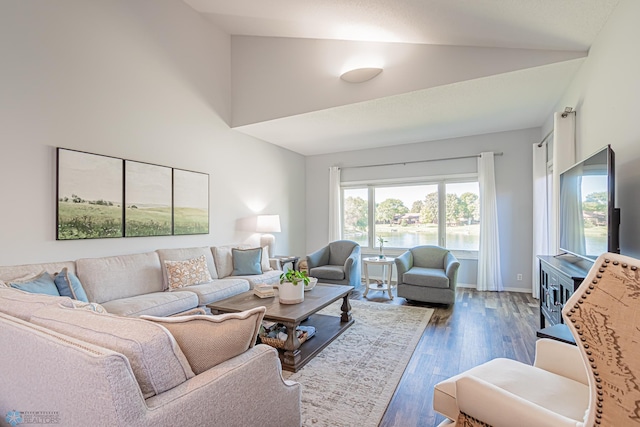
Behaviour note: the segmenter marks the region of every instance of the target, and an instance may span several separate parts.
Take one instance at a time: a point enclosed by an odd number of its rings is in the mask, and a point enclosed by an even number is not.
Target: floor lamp
[[[275,236],[269,233],[281,232],[280,218],[279,215],[259,215],[257,218],[256,232],[263,233],[260,239],[260,247],[268,246],[269,250],[269,257],[273,257],[275,248]]]

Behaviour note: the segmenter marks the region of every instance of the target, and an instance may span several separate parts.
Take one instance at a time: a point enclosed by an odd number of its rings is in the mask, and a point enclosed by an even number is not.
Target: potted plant
[[[302,302],[304,299],[304,287],[308,284],[310,280],[306,272],[297,271],[297,270],[290,269],[280,275],[279,298],[280,303],[285,304],[294,304]]]

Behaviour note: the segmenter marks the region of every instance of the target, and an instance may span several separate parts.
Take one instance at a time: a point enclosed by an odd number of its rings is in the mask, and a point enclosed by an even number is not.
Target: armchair
[[[319,283],[327,283],[349,285],[355,288],[359,287],[361,283],[361,250],[359,245],[355,242],[348,240],[338,240],[331,243],[306,257],[307,265],[309,276],[317,278]]]
[[[639,260],[617,254],[605,253],[597,259],[586,278],[565,304],[562,313],[568,327],[579,345],[575,346],[543,338],[536,343],[536,358],[533,366],[507,359],[495,359],[435,385],[433,406],[435,410],[449,418],[441,426],[540,426],[544,427],[569,426],[575,427],[601,425],[606,426],[638,425],[638,403],[640,399],[640,388],[636,380],[640,375],[640,330],[636,313],[640,294]]]
[[[455,303],[455,290],[457,282],[457,274],[460,263],[450,251],[442,247],[425,245],[412,248],[395,259],[397,274],[397,290],[398,296],[411,300],[434,303],[451,304]]]

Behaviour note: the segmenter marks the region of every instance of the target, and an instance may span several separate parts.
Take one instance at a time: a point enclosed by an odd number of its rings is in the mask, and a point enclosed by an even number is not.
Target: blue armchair
[[[326,246],[306,257],[309,276],[317,278],[319,283],[324,283],[350,285],[355,288],[359,287],[361,283],[361,249],[358,243],[348,240],[339,240],[330,243]]]
[[[398,296],[411,300],[434,303],[451,304],[455,303],[455,290],[457,282],[457,274],[460,263],[450,251],[442,247],[425,245],[412,248],[395,259],[397,271],[397,292]]]

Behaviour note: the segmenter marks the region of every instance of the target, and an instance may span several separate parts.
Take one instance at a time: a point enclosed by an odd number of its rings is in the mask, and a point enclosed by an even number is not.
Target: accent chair
[[[439,426],[492,427],[522,426],[551,427],[629,426],[638,424],[638,403],[640,399],[640,388],[637,380],[640,376],[640,319],[636,313],[640,299],[640,260],[617,254],[605,253],[597,259],[586,278],[564,305],[561,315],[578,346],[550,339],[539,339],[536,344],[536,354],[533,366],[508,359],[494,359],[435,385],[433,405],[434,409],[448,418]]]
[[[306,257],[308,272],[308,276],[317,278],[319,283],[324,283],[349,285],[355,288],[359,287],[361,283],[361,249],[359,244],[353,241],[347,240],[339,240],[330,243],[326,246],[314,252]]]
[[[455,290],[457,282],[457,273],[460,264],[454,255],[447,249],[437,246],[426,245],[413,247],[395,259],[397,274],[397,296],[412,300],[431,303],[451,304],[455,303]]]

